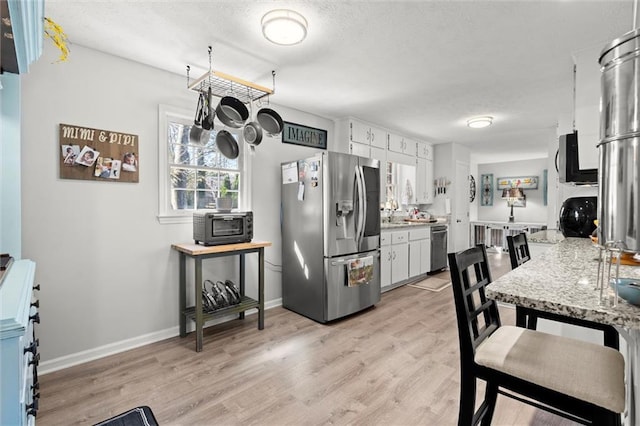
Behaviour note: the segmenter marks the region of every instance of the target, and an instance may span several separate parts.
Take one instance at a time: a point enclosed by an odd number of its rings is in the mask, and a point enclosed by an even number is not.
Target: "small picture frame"
[[[85,145],[80,152],[80,153],[75,160],[76,163],[84,166],[89,167],[93,166],[100,154],[99,152],[86,145]]]
[[[481,174],[480,185],[481,192],[480,197],[480,206],[493,206],[493,174]]]

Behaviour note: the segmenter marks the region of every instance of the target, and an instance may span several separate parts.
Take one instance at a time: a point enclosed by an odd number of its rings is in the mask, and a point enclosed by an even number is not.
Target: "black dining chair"
[[[518,327],[501,324],[497,302],[486,297],[485,288],[492,281],[485,246],[479,245],[461,252],[448,254],[457,321],[460,349],[461,381],[458,426],[478,425],[491,425],[498,393],[583,424],[604,425],[620,425],[625,405],[624,360],[620,352],[604,346]],[[475,411],[477,379],[486,381],[484,400]]]
[[[615,349],[619,349],[619,334],[615,327],[610,325],[598,323],[587,320],[569,317],[521,306],[516,306],[516,326],[537,330],[537,320],[540,318],[603,331],[604,345]],[[507,236],[507,241],[512,270],[531,259],[527,238],[525,233],[520,233],[513,236]]]

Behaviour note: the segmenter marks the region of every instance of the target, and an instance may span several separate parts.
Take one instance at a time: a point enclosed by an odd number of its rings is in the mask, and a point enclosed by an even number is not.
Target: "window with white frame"
[[[240,153],[236,159],[228,159],[219,152],[216,145],[217,130],[212,130],[209,137],[194,141],[190,136],[193,119],[187,116],[188,112],[161,105],[159,111],[159,159],[160,193],[159,220],[164,223],[183,222],[191,218],[193,211],[200,209],[217,209],[217,198],[231,197],[234,209],[241,206],[241,185],[243,177],[242,162],[243,157],[242,144],[238,144]],[[237,140],[238,134],[227,128]]]

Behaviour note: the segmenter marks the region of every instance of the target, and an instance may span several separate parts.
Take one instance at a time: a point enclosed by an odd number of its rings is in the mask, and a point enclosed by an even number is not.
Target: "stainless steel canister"
[[[640,109],[640,29],[636,29],[613,41],[602,51],[599,61],[602,73],[601,84],[599,163],[599,193],[598,212],[599,228],[598,237],[600,245],[613,244],[627,251],[640,252]]]

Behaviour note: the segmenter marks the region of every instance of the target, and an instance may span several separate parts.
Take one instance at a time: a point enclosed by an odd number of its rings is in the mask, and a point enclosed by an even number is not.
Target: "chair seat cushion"
[[[621,353],[611,348],[578,340],[513,326],[501,326],[476,349],[475,362],[479,365],[490,368],[579,399],[589,402],[617,413],[623,412],[625,405],[624,360]]]

